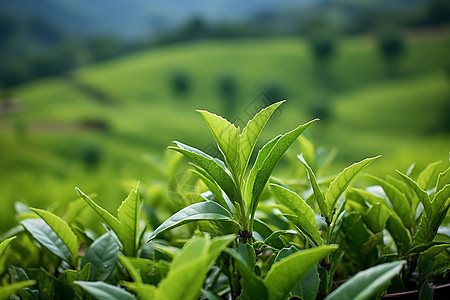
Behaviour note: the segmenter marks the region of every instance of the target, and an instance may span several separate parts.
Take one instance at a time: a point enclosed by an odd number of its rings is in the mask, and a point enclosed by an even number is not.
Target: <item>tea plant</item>
[[[307,174],[311,192],[303,190],[296,193],[279,179],[270,179],[273,170],[286,151],[313,121],[300,126],[267,142],[260,150],[252,167],[248,171],[250,158],[263,127],[282,102],[278,102],[262,110],[241,130],[220,116],[200,110],[223,156],[223,160],[209,155],[196,148],[177,142],[170,148],[190,158],[195,178],[189,179],[202,191],[199,196],[182,184],[171,188],[180,200],[173,204],[168,197],[150,197],[151,188],[161,189],[160,183],[142,189],[139,184],[120,205],[115,215],[102,208],[89,196],[77,188],[79,198],[62,210],[29,209],[20,203],[16,204],[18,226],[5,233],[0,244],[0,299],[18,297],[26,299],[197,299],[366,299],[379,298],[388,290],[402,290],[412,287],[421,287],[421,300],[434,292],[429,282],[440,283],[449,268],[448,238],[437,233],[446,217],[450,203],[449,169],[439,174],[437,164],[432,164],[414,180],[407,174],[400,173],[400,179],[369,177],[379,185],[365,190],[349,186],[359,173],[377,157],[367,158],[346,168],[332,180],[317,178],[312,166],[313,150],[298,156]],[[169,181],[175,173],[180,157],[170,156],[160,167],[162,177]],[[83,219],[87,213],[95,217],[103,224],[104,232],[100,234],[84,225]],[[186,223],[190,228],[182,234],[169,234]],[[168,213],[173,214],[162,223],[158,219]],[[323,193],[323,183],[329,183],[328,189]],[[164,199],[167,203],[157,203],[156,199]]]

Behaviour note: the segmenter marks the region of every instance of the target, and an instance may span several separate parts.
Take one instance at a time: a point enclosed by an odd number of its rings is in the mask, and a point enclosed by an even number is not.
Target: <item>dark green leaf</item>
[[[422,285],[420,289],[419,296],[419,300],[433,300],[433,296],[434,292],[433,288],[431,287],[427,281],[425,281]]]
[[[87,263],[91,263],[90,274],[90,281],[103,281],[107,279],[114,269],[116,265],[117,261],[117,255],[119,252],[119,247],[113,239],[107,232],[98,238],[90,245],[81,261],[81,267],[83,268]]]
[[[359,272],[340,286],[324,299],[329,300],[346,300],[369,299],[373,296],[384,291],[388,286],[393,277],[394,277],[399,273],[406,261],[402,260],[396,262],[381,264]]]
[[[117,286],[111,285],[101,281],[97,281],[93,282],[89,281],[75,281],[75,283],[79,285],[84,289],[94,296],[97,300],[136,300],[136,297],[132,294],[121,288]]]

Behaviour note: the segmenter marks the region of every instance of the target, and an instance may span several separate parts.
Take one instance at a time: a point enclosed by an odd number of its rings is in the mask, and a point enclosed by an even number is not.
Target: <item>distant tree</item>
[[[382,57],[385,62],[386,66],[389,71],[396,71],[399,60],[404,53],[406,48],[405,42],[400,32],[396,27],[390,26],[385,26],[379,30],[378,35],[378,49]]]
[[[182,71],[177,71],[172,74],[171,79],[171,85],[173,93],[179,98],[185,97],[190,93],[191,89],[191,85],[192,85],[190,77],[184,72]]]
[[[308,23],[304,30],[305,35],[310,45],[311,50],[317,64],[321,66],[326,66],[331,62],[332,57],[336,55],[336,34],[331,25],[324,19],[314,19]]]

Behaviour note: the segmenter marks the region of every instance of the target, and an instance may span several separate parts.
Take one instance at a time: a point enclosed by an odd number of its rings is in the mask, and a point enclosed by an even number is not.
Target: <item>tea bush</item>
[[[383,178],[366,175],[365,180],[370,185],[351,185],[353,180],[378,157],[367,158],[353,164],[336,175],[324,174],[329,161],[300,135],[316,120],[304,124],[267,142],[258,152],[254,164],[250,162],[258,137],[271,116],[283,102],[277,102],[260,111],[242,130],[221,117],[206,111],[200,111],[223,157],[213,157],[198,149],[179,142],[168,148],[187,157],[192,163],[190,172],[177,177],[177,167],[181,160],[179,155],[168,155],[164,161],[151,161],[154,169],[160,171],[162,182],[138,185],[120,205],[115,216],[100,206],[88,195],[76,188],[79,198],[61,210],[30,208],[21,203],[16,203],[18,225],[4,234],[0,247],[0,298],[49,299],[350,299],[379,299],[386,293],[408,293],[416,291],[420,299],[431,299],[435,291],[445,286],[450,266],[448,211],[450,204],[449,168],[441,172],[441,162],[432,163],[416,176],[413,169]],[[292,168],[306,170],[297,178],[273,178],[272,172],[290,146],[300,139],[303,151],[291,164]],[[99,232],[87,227],[84,221],[86,214],[96,215],[105,231]]]

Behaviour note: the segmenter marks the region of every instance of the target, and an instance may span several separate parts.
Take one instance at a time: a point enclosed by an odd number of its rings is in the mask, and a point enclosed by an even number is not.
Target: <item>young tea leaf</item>
[[[311,184],[315,198],[321,212],[322,216],[329,217],[327,203],[325,202],[325,198],[320,188],[314,173],[312,169],[308,164],[304,158],[302,154],[301,154],[297,156],[306,168],[309,180]]]
[[[354,164],[344,169],[336,178],[330,185],[325,195],[325,201],[327,204],[328,212],[327,217],[333,217],[333,213],[336,204],[338,200],[359,172],[365,167],[380,156],[377,156],[372,158],[368,158]]]
[[[310,206],[297,194],[279,185],[271,184],[271,188],[277,200],[283,205],[287,207],[293,211],[298,217],[294,219],[294,223],[301,231],[301,232],[308,236],[314,243],[312,246],[317,246],[323,244],[320,234],[318,230],[314,212]]]
[[[246,186],[245,194],[247,198],[246,202],[251,202],[248,208],[248,214],[252,220],[253,219],[259,200],[261,194],[273,170],[283,155],[290,146],[306,128],[317,120],[313,120],[303,125],[302,125],[287,133],[274,139],[265,145],[258,155],[255,164],[250,172]]]
[[[240,193],[238,193],[230,171],[226,168],[224,163],[218,159],[214,158],[203,152],[197,149],[175,141],[178,147],[168,147],[183,154],[204,169],[217,183],[227,195],[232,202],[240,202]]]
[[[309,271],[312,267],[318,263],[321,259],[337,249],[337,245],[326,245],[304,250],[294,253],[274,264],[272,266],[264,280],[265,285],[268,291],[269,299],[272,300],[285,299],[294,287]]]
[[[279,106],[286,101],[280,101],[265,108],[255,115],[253,119],[249,121],[244,129],[240,135],[240,157],[241,175],[245,174],[246,169],[250,159],[251,155],[256,144],[257,140],[265,125],[268,121],[274,112]]]
[[[4,286],[0,286],[0,299],[8,299],[15,293],[22,289],[36,284],[36,280],[28,280],[26,281],[18,282],[10,284]]]
[[[4,241],[0,243],[0,256],[4,253],[6,249],[9,245],[16,237],[17,236],[14,236],[10,238],[5,240]]]
[[[239,130],[235,126],[225,119],[219,116],[206,111],[196,110],[201,113],[209,128],[225,159],[225,161],[236,178],[239,178],[241,170],[240,163],[240,153]]]
[[[131,256],[135,255],[139,247],[139,232],[140,212],[141,206],[139,194],[138,187],[131,192],[128,196],[122,203],[118,210],[118,219],[122,226],[124,234],[125,235],[121,236],[117,233],[123,245],[124,249],[124,253]]]

